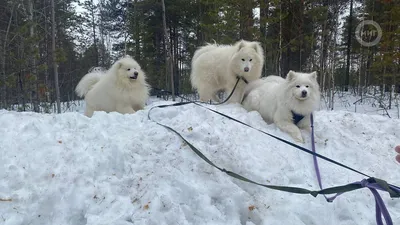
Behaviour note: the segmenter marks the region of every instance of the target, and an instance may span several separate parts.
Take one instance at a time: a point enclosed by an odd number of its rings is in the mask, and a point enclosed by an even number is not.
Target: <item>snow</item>
[[[0,111],[0,199],[9,201],[0,201],[0,225],[36,225],[57,224],[70,225],[187,224],[243,224],[247,225],[260,224],[317,224],[334,225],[375,224],[375,205],[373,196],[368,189],[362,189],[341,195],[333,203],[329,203],[321,196],[301,195],[271,190],[234,179],[212,167],[191,151],[177,135],[147,119],[147,113],[151,106],[172,102],[152,100],[146,109],[131,115],[97,112],[90,119],[81,114],[84,107],[60,114],[43,114]],[[194,105],[156,109],[152,111],[152,118],[177,130],[216,164],[261,183],[294,186],[318,190],[318,185],[313,167],[312,156],[258,132]],[[317,152],[377,178],[383,179],[393,184],[400,185],[400,166],[395,160],[394,146],[400,143],[400,120],[381,116],[342,111],[328,111],[322,110],[315,113],[316,148]],[[291,141],[290,137],[272,125],[265,124],[258,113],[246,111],[237,104],[210,107],[272,134]],[[362,180],[362,176],[319,159],[323,187],[329,187]],[[380,192],[395,224],[400,223],[400,199],[391,199],[387,192]],[[304,132],[307,142],[301,146],[311,149],[310,135]]]
[[[374,89],[371,90],[365,95],[361,97],[348,92],[339,93],[334,96],[334,110],[338,110],[345,111],[361,113],[371,115],[377,115],[390,116],[391,118],[395,118],[400,119],[400,95],[396,93],[392,93],[391,107],[389,109],[390,102],[388,93],[380,94],[382,93],[374,93]],[[325,109],[329,109],[328,99],[324,95],[321,101],[321,108]]]

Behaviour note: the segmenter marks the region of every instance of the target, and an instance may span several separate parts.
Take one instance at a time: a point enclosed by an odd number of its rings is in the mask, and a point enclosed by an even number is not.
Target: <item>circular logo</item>
[[[378,23],[372,20],[364,20],[356,27],[355,34],[357,41],[362,45],[368,47],[374,46],[374,45],[378,44],[382,36],[382,30]],[[370,25],[374,27],[375,29],[368,30],[364,30],[365,25]],[[374,37],[376,38],[373,40],[369,40]],[[367,41],[362,38],[368,39],[368,41]]]

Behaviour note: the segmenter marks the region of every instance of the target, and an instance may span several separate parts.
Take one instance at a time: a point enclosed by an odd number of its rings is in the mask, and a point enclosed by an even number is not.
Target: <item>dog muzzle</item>
[[[134,73],[131,77],[130,75],[130,79],[135,79],[133,80],[137,79],[138,76],[138,72],[134,72]]]

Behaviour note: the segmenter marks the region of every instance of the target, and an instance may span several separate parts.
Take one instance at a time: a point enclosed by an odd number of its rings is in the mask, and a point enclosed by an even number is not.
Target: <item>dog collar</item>
[[[245,82],[247,84],[250,82],[246,81],[248,80],[243,77],[238,75],[237,75],[237,78],[239,78]]]

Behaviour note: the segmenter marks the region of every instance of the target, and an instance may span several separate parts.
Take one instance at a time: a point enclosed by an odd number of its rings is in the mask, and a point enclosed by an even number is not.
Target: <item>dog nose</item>
[[[304,90],[301,92],[302,96],[302,97],[306,97],[307,96],[307,92],[308,91]]]
[[[138,74],[137,70],[136,72],[135,70],[134,75],[137,76]]]
[[[250,71],[249,70],[249,67],[245,67],[244,70],[246,72]]]

